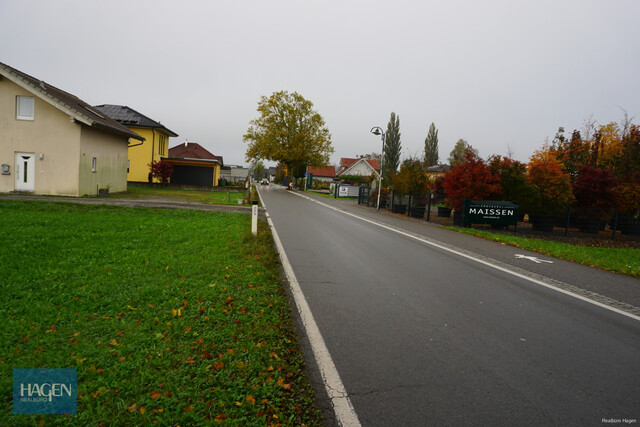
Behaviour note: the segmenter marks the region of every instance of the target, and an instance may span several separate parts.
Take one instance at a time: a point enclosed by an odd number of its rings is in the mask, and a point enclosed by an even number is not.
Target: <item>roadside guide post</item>
[[[252,221],[251,230],[253,235],[255,236],[257,235],[258,227],[258,201],[254,200],[252,203]]]

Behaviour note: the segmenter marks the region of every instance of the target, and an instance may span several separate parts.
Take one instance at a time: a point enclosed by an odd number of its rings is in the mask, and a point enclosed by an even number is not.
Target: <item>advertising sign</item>
[[[13,369],[13,414],[77,414],[77,369]]]
[[[518,209],[519,205],[511,202],[501,201],[492,201],[464,200],[463,212],[464,216],[463,221],[464,225],[468,226],[472,224],[482,224],[501,225],[505,226],[512,225],[517,225],[518,219]]]

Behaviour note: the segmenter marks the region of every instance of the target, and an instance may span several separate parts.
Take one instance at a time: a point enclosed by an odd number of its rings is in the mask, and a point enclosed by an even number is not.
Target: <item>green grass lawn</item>
[[[598,268],[635,277],[640,278],[640,250],[633,248],[615,248],[577,245],[549,240],[521,237],[469,228],[453,227],[443,227],[451,230],[465,233],[528,250]]]
[[[226,213],[78,205],[65,203],[0,201],[0,239],[0,289],[4,300],[0,310],[4,322],[0,334],[0,389],[3,395],[0,411],[2,425],[136,425],[156,423],[160,425],[198,425],[207,423],[246,426],[272,424],[297,425],[320,425],[321,421],[305,371],[287,299],[279,279],[279,264],[268,230],[263,226],[257,238],[250,236],[250,216]],[[78,380],[78,415],[12,415],[12,372],[14,368],[76,368]]]
[[[130,184],[126,193],[112,194],[108,198],[123,198],[142,199],[165,198],[169,198],[180,201],[202,203],[206,204],[227,205],[238,205],[238,199],[245,199],[246,192],[231,191],[227,192],[188,190],[169,188],[158,188],[131,186]]]

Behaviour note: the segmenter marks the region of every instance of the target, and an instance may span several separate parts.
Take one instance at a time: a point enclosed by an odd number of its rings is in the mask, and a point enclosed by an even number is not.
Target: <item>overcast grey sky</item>
[[[484,157],[511,151],[516,159],[524,161],[561,127],[578,130],[589,116],[601,124],[622,120],[624,108],[637,124],[640,118],[640,0],[434,1],[287,0],[179,1],[149,0],[0,0],[0,61],[69,92],[94,105],[107,103],[127,105],[160,122],[181,136],[170,140],[171,147],[186,140],[200,143],[229,164],[244,164],[246,147],[242,140],[260,98],[279,90],[296,91],[312,102],[329,127],[335,151],[331,161],[381,150],[380,138],[368,133],[374,125],[386,128],[391,111],[399,114],[403,156],[422,155],[425,137],[432,121],[439,130],[440,158],[444,163],[458,138],[465,138]]]

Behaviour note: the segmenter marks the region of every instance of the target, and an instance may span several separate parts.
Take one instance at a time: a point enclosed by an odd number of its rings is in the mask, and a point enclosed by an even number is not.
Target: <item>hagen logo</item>
[[[13,414],[77,414],[77,369],[13,369]]]

